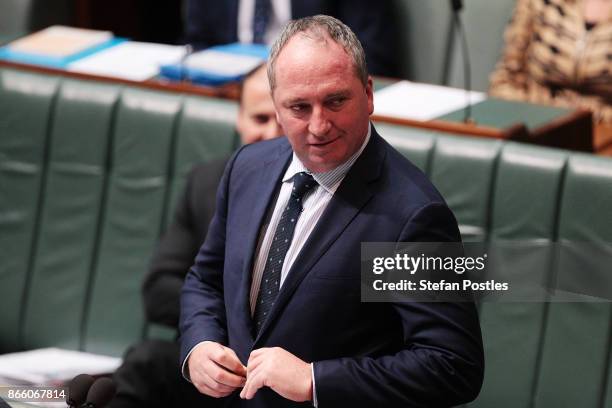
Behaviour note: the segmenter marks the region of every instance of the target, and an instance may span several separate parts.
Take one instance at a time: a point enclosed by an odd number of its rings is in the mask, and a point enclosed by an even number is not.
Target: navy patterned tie
[[[273,306],[280,288],[280,284],[281,272],[286,254],[290,246],[296,224],[302,210],[302,200],[305,194],[318,184],[309,173],[301,172],[294,175],[293,188],[289,200],[282,214],[273,238],[265,265],[259,290],[253,318],[255,325],[255,335],[259,332],[269,312]]]
[[[267,27],[270,17],[271,7],[270,0],[255,0],[255,5],[253,19],[253,43],[260,44],[265,43],[264,38]]]

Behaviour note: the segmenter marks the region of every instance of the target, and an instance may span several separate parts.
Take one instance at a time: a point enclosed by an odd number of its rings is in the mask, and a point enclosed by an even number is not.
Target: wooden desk
[[[373,120],[392,124],[476,137],[495,138],[588,152],[596,151],[605,154],[612,154],[612,126],[600,127],[593,143],[593,136],[592,114],[587,111],[561,109],[524,103],[488,99],[473,106],[472,113],[475,123],[463,123],[463,109],[429,121],[414,120],[376,115],[371,116]],[[81,73],[4,61],[0,61],[0,66],[73,78],[115,83],[158,90],[237,100],[239,96],[239,85],[235,83],[220,87],[210,87],[153,79],[140,82]],[[375,89],[390,85],[398,80],[389,78],[375,78]]]
[[[592,115],[589,111],[564,109],[546,106],[490,98],[472,106],[472,120],[467,123],[463,122],[464,109],[458,110],[429,121],[410,120],[383,116],[373,116],[374,120],[444,132],[480,137],[494,138],[587,152],[593,152],[593,138]]]
[[[612,156],[612,124],[596,124],[594,130],[594,145],[596,153],[600,155]]]
[[[117,84],[123,84],[137,87],[164,91],[181,93],[237,100],[239,96],[240,91],[238,83],[233,83],[219,87],[210,87],[197,85],[187,82],[177,82],[160,79],[152,79],[144,81],[136,81],[125,79],[73,72],[60,69],[31,65],[0,60],[0,67],[31,71],[45,74],[61,76],[69,78],[99,81]]]

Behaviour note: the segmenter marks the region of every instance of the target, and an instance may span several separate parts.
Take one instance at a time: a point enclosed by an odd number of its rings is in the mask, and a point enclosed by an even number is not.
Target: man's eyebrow
[[[336,98],[340,97],[340,98],[344,97],[344,98],[349,96],[351,95],[351,91],[349,90],[343,90],[339,91],[326,95],[325,100],[335,99]]]
[[[284,107],[285,106],[289,106],[302,103],[307,103],[306,99],[302,98],[292,98],[294,99],[290,99],[282,103]]]

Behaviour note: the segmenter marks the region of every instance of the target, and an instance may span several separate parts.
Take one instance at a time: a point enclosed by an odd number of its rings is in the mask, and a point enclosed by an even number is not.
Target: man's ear
[[[370,115],[372,114],[374,110],[373,97],[373,81],[371,76],[368,76],[367,82],[366,85],[365,90],[368,100],[368,111]]]
[[[245,121],[244,115],[244,111],[242,107],[243,106],[240,106],[236,122],[236,128],[239,134],[242,134],[244,127],[244,119]]]

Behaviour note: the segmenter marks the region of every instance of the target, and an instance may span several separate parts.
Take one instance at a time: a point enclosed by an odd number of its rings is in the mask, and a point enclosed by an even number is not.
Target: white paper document
[[[63,383],[69,381],[78,374],[100,375],[112,373],[120,366],[122,359],[83,352],[53,348],[44,348],[28,351],[0,355],[0,384],[13,385],[46,385]]]
[[[76,61],[66,67],[69,71],[124,79],[136,81],[144,81],[158,75],[160,65],[169,64],[181,59],[185,52],[185,47],[141,42],[127,41]]]
[[[110,40],[113,36],[111,32],[76,28],[64,26],[52,26],[12,42],[8,46],[14,51],[56,57],[66,57],[103,43]]]
[[[430,120],[467,106],[468,100],[465,90],[435,85],[401,81],[375,92],[374,99],[375,115],[418,120]],[[484,93],[472,91],[468,94],[471,105],[487,98]]]

